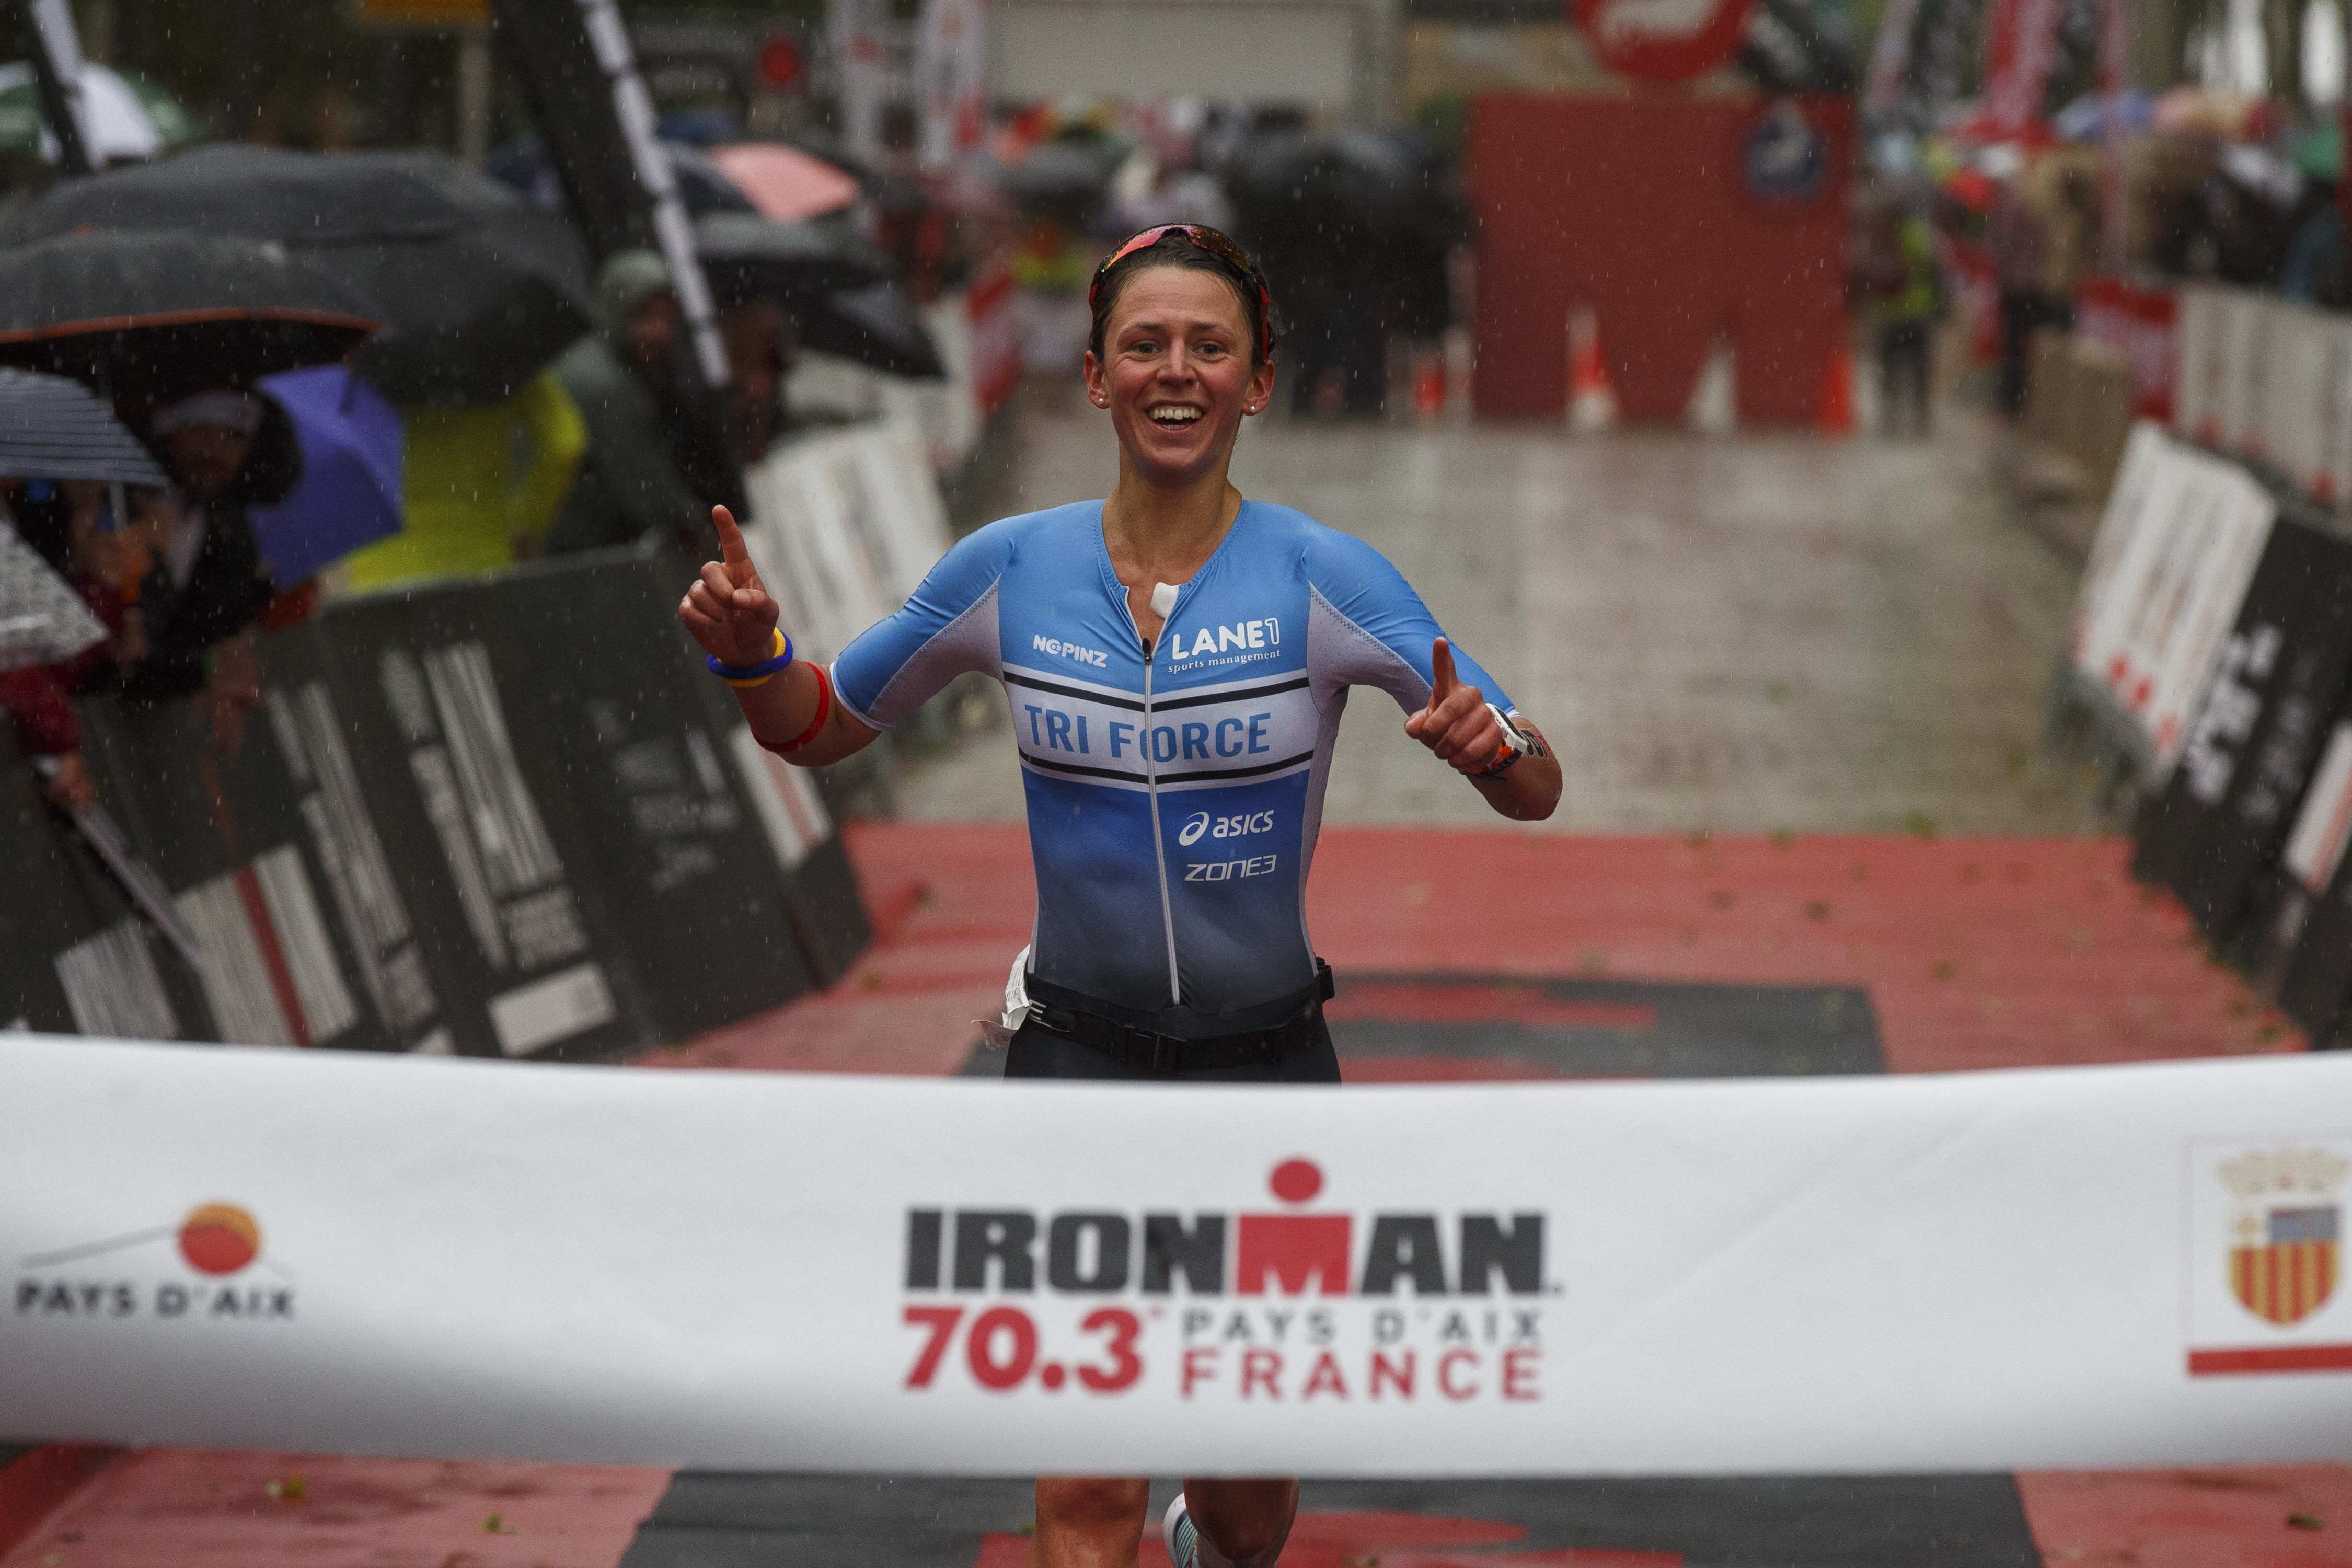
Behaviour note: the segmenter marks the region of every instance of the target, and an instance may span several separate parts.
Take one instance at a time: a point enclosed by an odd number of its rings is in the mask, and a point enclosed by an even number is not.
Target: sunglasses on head
[[[1093,310],[1107,276],[1115,266],[1135,253],[1149,248],[1168,234],[1176,234],[1195,247],[1231,267],[1255,293],[1259,318],[1260,358],[1270,357],[1272,347],[1272,316],[1270,296],[1258,267],[1237,243],[1215,229],[1202,225],[1174,224],[1155,226],[1139,232],[1117,248],[1097,269],[1087,293],[1088,309]]]

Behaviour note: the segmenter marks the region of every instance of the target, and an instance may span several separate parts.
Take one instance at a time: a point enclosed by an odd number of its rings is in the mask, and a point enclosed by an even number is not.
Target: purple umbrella
[[[261,552],[279,587],[290,587],[367,544],[401,531],[403,524],[403,428],[396,412],[378,394],[338,364],[290,372],[264,379],[258,387],[283,405],[293,421],[303,457],[303,475],[293,491],[280,503],[250,509]]]

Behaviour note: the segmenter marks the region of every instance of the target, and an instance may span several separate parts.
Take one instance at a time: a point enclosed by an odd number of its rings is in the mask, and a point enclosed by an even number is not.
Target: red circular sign
[[[792,38],[779,35],[769,37],[761,47],[757,58],[758,69],[762,81],[771,88],[781,89],[790,87],[801,78],[804,63],[801,49]]]
[[[1657,82],[1682,81],[1703,74],[1730,60],[1743,38],[1751,0],[1572,0],[1572,15],[1601,64],[1616,74],[1639,80]]]

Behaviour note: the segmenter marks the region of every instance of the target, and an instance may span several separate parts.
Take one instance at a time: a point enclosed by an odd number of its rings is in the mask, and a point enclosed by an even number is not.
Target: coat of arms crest
[[[2329,1301],[2341,1275],[2342,1215],[2338,1195],[2352,1162],[2324,1149],[2287,1147],[2250,1152],[2220,1165],[2217,1174],[2234,1200],[2229,1221],[2229,1279],[2232,1296],[2249,1310],[2281,1328],[2298,1322]]]

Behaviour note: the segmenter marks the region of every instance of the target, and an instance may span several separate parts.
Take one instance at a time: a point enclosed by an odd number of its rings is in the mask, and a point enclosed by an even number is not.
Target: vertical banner
[[[520,78],[592,252],[601,258],[627,247],[650,245],[664,256],[693,347],[695,363],[709,389],[724,388],[730,377],[710,295],[669,160],[657,141],[656,111],[635,63],[628,33],[614,0],[495,0],[508,57]]]
[[[2212,425],[2219,446],[2253,458],[2269,457],[2270,443],[2263,421],[2269,406],[2266,384],[2270,370],[2270,344],[2280,302],[2252,290],[2235,289],[2218,291],[2217,398]]]
[[[838,129],[844,146],[854,156],[870,163],[879,159],[883,152],[882,119],[886,102],[888,7],[886,0],[828,0],[828,39],[833,58]]]
[[[1919,9],[1919,0],[1889,0],[1881,16],[1867,75],[1863,101],[1864,121],[1873,127],[1882,127],[1892,119],[1898,108],[1910,61],[1911,42]]]
[[[915,81],[918,110],[918,154],[925,167],[941,170],[955,168],[980,151],[985,137],[991,93],[989,17],[987,0],[924,0],[916,40]]]
[[[2178,369],[2173,389],[2172,427],[2182,438],[2209,445],[2221,444],[2221,313],[2225,291],[2210,285],[2183,284],[2178,297],[2177,321]]]
[[[2132,0],[2099,0],[2098,88],[2102,100],[2100,135],[2101,164],[2102,267],[2118,278],[2128,270],[2129,196],[2125,161],[2124,95],[2128,83]]]
[[[1997,134],[2018,137],[2042,119],[2043,102],[2064,8],[2063,0],[1993,0],[1987,22],[1983,97],[1988,121]]]
[[[2325,501],[2334,495],[2334,478],[2330,470],[2330,437],[2340,394],[2332,384],[2336,374],[2337,319],[2334,314],[2295,302],[2281,300],[2265,305],[2266,329],[2263,335],[2263,364],[2257,419],[2263,455],[2304,490]]]

